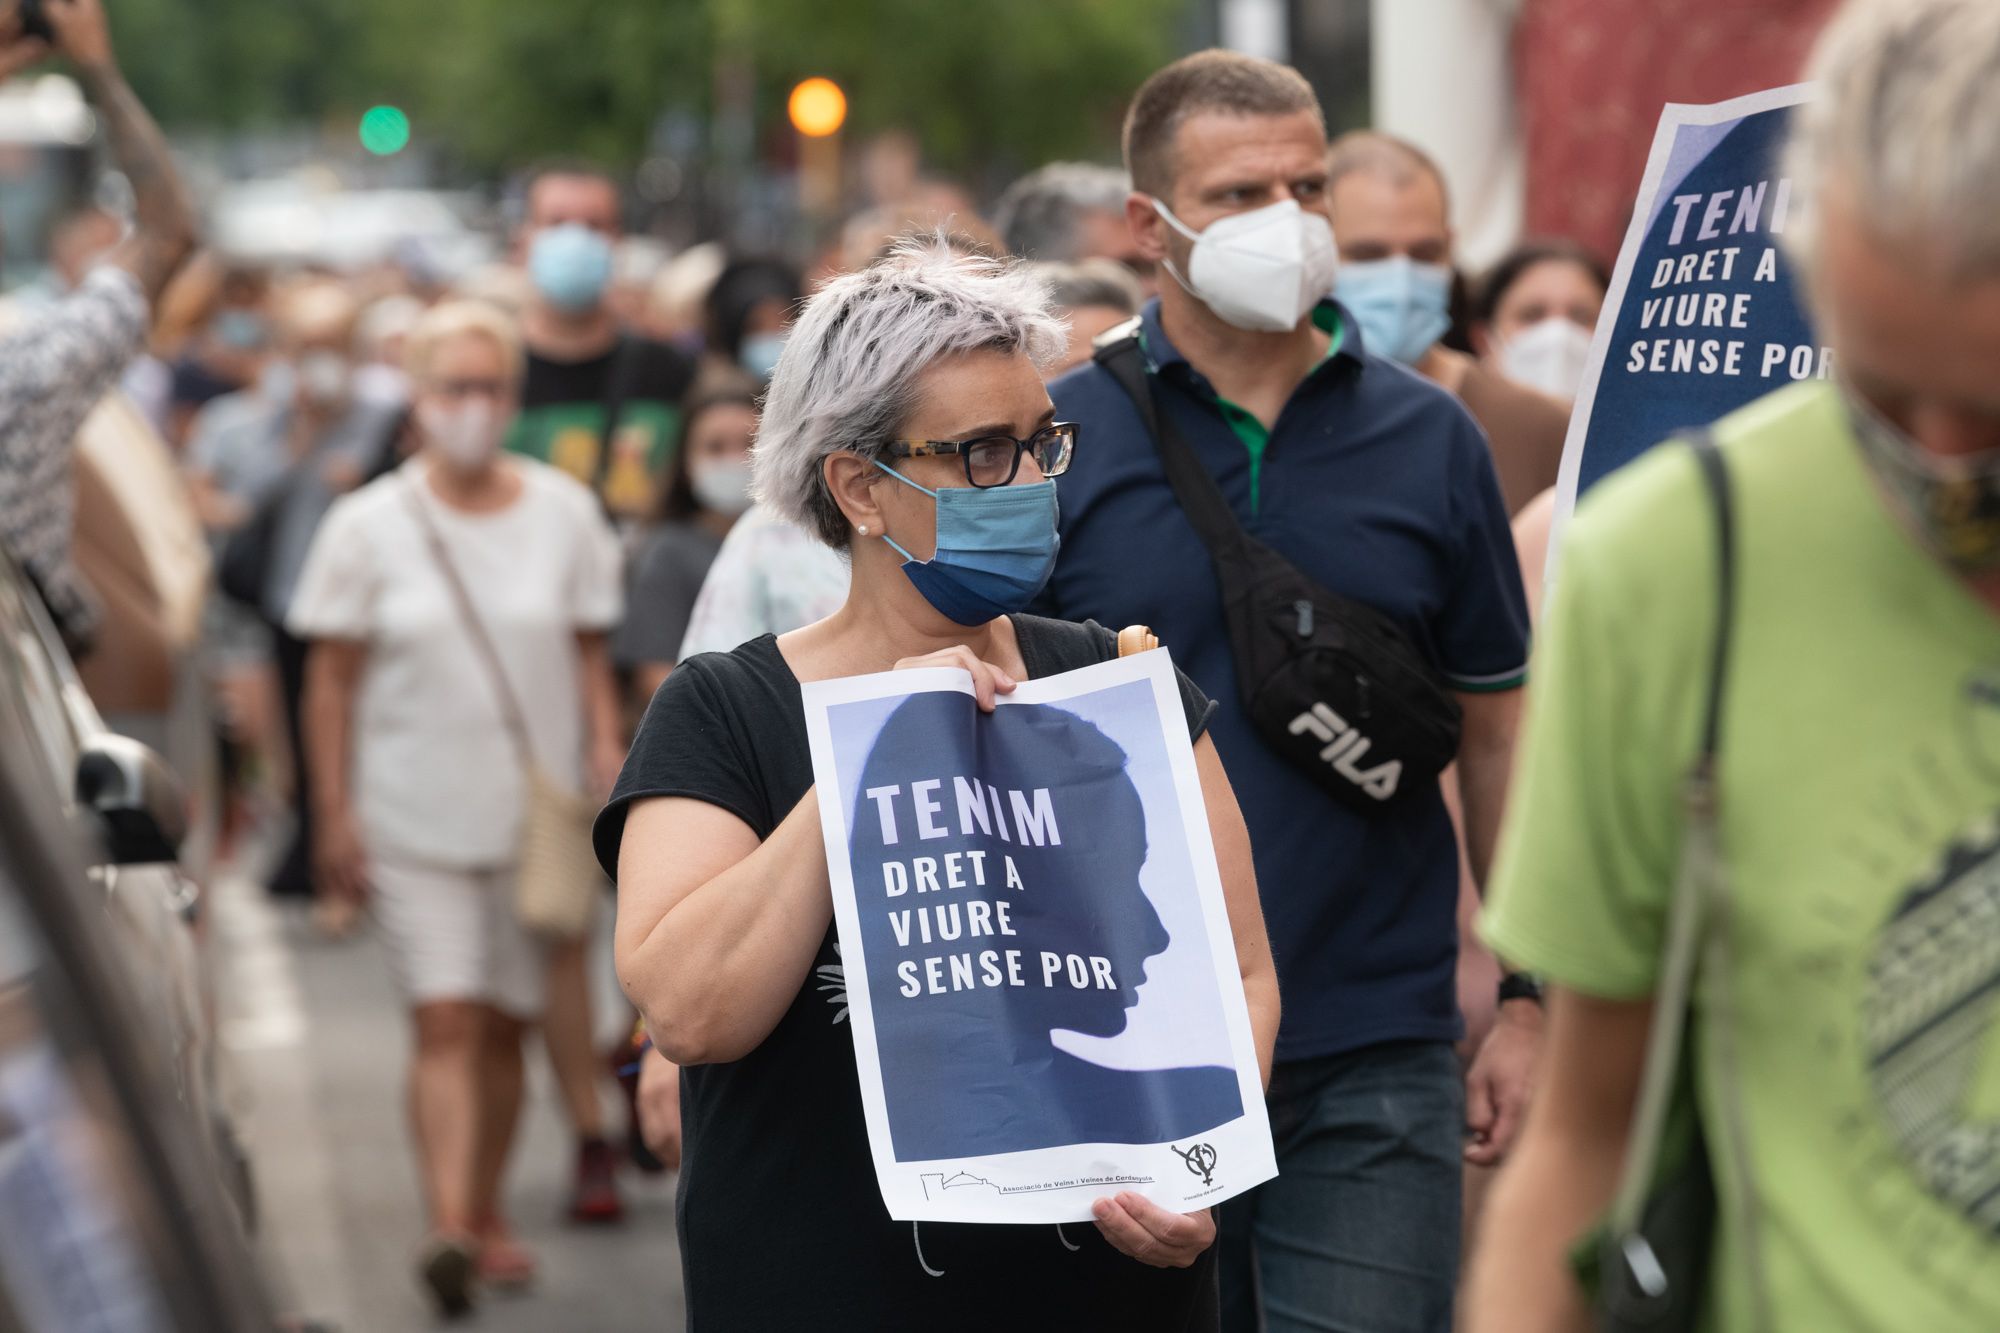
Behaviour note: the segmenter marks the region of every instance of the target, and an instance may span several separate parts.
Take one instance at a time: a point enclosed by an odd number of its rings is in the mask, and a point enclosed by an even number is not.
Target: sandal
[[[496,1222],[481,1228],[476,1264],[478,1278],[499,1292],[518,1292],[532,1285],[537,1275],[537,1262],[532,1252],[513,1237],[504,1223]]]
[[[430,1293],[442,1316],[448,1320],[460,1318],[470,1313],[474,1306],[473,1293],[477,1263],[472,1247],[465,1239],[452,1236],[438,1236],[428,1243],[421,1256],[418,1269],[420,1280]]]

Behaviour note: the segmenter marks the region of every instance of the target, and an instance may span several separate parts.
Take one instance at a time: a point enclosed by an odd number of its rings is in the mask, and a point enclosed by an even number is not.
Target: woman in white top
[[[407,465],[337,502],[318,531],[289,616],[292,633],[310,641],[305,730],[323,889],[368,904],[414,1016],[410,1106],[431,1230],[421,1275],[447,1315],[469,1308],[472,1281],[516,1285],[533,1277],[533,1258],[507,1235],[496,1198],[522,1095],[522,1036],[542,1010],[549,951],[514,914],[514,870],[526,796],[519,730],[543,773],[578,790],[608,791],[624,754],[606,640],[621,611],[616,541],[587,489],[552,468],[501,452],[516,407],[522,353],[511,322],[487,306],[461,302],[433,310],[412,332],[410,358],[423,449]],[[439,556],[450,563],[494,652],[483,652]]]

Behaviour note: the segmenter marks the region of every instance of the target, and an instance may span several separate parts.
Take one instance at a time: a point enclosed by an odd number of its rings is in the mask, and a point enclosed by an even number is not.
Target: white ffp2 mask
[[[1575,400],[1587,367],[1592,343],[1592,333],[1563,316],[1550,316],[1502,342],[1498,359],[1499,369],[1507,378],[1564,400]]]
[[[1199,234],[1189,228],[1156,198],[1152,206],[1169,225],[1194,243],[1185,277],[1168,262],[1169,274],[1224,322],[1247,331],[1280,332],[1292,330],[1307,313],[1331,293],[1338,262],[1331,225],[1323,215],[1304,210],[1295,200],[1284,200],[1255,210],[1220,218]]]
[[[449,466],[461,472],[477,472],[499,454],[507,422],[490,402],[472,400],[452,407],[431,401],[420,404],[416,414],[419,426],[434,452]]]
[[[750,491],[751,469],[747,459],[704,463],[690,468],[689,481],[692,494],[702,506],[724,516],[734,518],[746,511],[751,503]]]

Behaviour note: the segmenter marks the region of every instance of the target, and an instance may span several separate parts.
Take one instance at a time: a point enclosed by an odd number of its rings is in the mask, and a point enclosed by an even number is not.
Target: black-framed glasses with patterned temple
[[[982,489],[1006,486],[1016,478],[1022,456],[1031,453],[1044,478],[1058,477],[1069,467],[1081,428],[1075,423],[1057,422],[1045,427],[1026,440],[1004,435],[985,436],[963,441],[892,440],[885,444],[887,457],[899,459],[956,455],[962,460],[969,485]]]

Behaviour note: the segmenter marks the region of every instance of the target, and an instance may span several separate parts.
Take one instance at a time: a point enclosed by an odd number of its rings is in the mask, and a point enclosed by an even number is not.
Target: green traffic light
[[[362,116],[360,123],[360,141],[365,150],[372,154],[386,156],[400,152],[410,143],[411,128],[408,116],[399,108],[384,105],[373,107]]]

